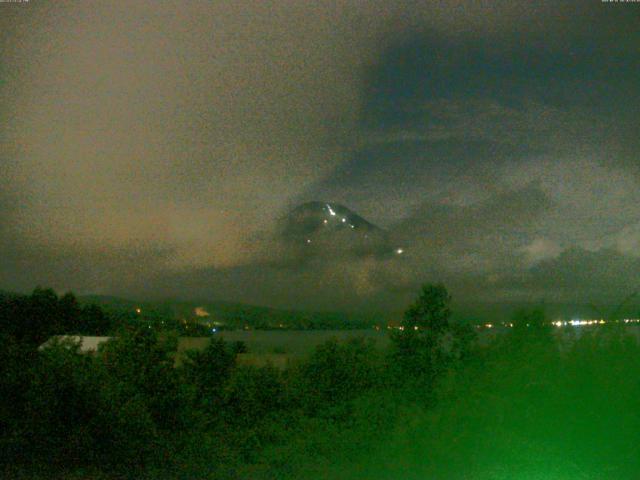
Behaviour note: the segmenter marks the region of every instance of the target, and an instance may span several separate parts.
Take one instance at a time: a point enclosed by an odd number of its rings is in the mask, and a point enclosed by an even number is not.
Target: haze
[[[601,2],[437,2],[415,0],[399,2],[65,2],[3,5],[0,32],[2,54],[0,94],[0,289],[26,292],[38,284],[65,291],[144,297],[214,298],[282,306],[308,305],[319,308],[365,304],[404,305],[423,282],[445,282],[455,296],[475,300],[615,301],[638,286],[640,269],[639,96],[638,10]],[[312,200],[340,203],[386,231],[403,250],[403,259],[323,257],[310,264],[280,263],[283,244],[276,230],[277,221],[298,204]]]

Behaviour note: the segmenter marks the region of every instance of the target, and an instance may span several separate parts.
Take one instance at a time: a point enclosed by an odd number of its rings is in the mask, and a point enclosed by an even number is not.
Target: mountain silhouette
[[[280,238],[294,254],[306,257],[328,256],[381,257],[397,255],[404,253],[402,249],[392,244],[388,232],[368,221],[358,214],[341,204],[330,202],[312,201],[297,206],[280,219],[277,231]]]

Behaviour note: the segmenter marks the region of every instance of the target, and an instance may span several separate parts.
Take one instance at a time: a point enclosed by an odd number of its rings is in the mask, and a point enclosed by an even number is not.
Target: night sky
[[[402,304],[422,282],[444,282],[457,298],[479,301],[619,301],[640,286],[640,4],[554,1],[386,1],[48,2],[0,4],[0,290],[28,291],[38,284],[59,290],[149,298],[222,299],[277,306],[325,308]],[[403,247],[403,255],[394,257],[340,255],[332,248],[311,258],[291,257],[277,224],[296,205],[315,200],[345,206],[388,232],[391,244]]]

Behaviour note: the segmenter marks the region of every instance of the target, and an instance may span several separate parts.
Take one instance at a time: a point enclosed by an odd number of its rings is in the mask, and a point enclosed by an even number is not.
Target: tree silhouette
[[[413,305],[411,305],[404,315],[403,326],[409,329],[426,329],[434,333],[442,333],[448,329],[451,315],[450,302],[451,304],[451,297],[444,285],[440,284],[434,285],[429,284],[422,287],[421,293]]]
[[[469,330],[462,328],[453,328],[450,322],[451,314],[451,297],[446,288],[441,284],[427,284],[422,287],[420,294],[414,303],[405,312],[401,329],[393,333],[391,338],[393,343],[392,358],[393,365],[399,370],[399,376],[402,381],[416,382],[424,386],[430,386],[436,378],[450,365],[452,360],[463,358],[465,353],[457,350],[462,348],[467,349],[470,344]]]

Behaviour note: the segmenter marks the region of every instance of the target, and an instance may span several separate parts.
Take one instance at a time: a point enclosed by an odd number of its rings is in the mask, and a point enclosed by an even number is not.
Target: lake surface
[[[246,344],[250,353],[257,354],[282,354],[297,355],[308,354],[317,346],[333,338],[343,341],[353,338],[361,337],[372,340],[379,347],[385,347],[389,342],[389,330],[361,329],[363,330],[247,330],[223,331],[216,334],[213,338],[221,338],[229,342],[241,341]],[[570,345],[572,340],[590,332],[595,332],[604,327],[594,326],[585,326],[575,327],[567,326],[558,328],[554,327],[554,335],[561,337],[565,344]],[[477,331],[481,345],[486,345],[498,336],[510,331],[510,328],[499,327],[487,329],[481,329]],[[183,337],[180,342],[180,350],[191,348],[202,349],[208,342],[210,337],[196,338],[187,338]],[[623,326],[624,332],[640,342],[640,326],[636,325]]]
[[[363,337],[366,339],[370,339],[380,346],[386,345],[389,340],[387,331],[371,329],[364,330],[303,330],[299,331],[291,330],[248,330],[226,331],[218,333],[215,337],[220,337],[229,342],[240,341],[244,342],[251,353],[274,353],[303,354],[308,353],[317,346],[333,338],[343,341],[353,338]]]

